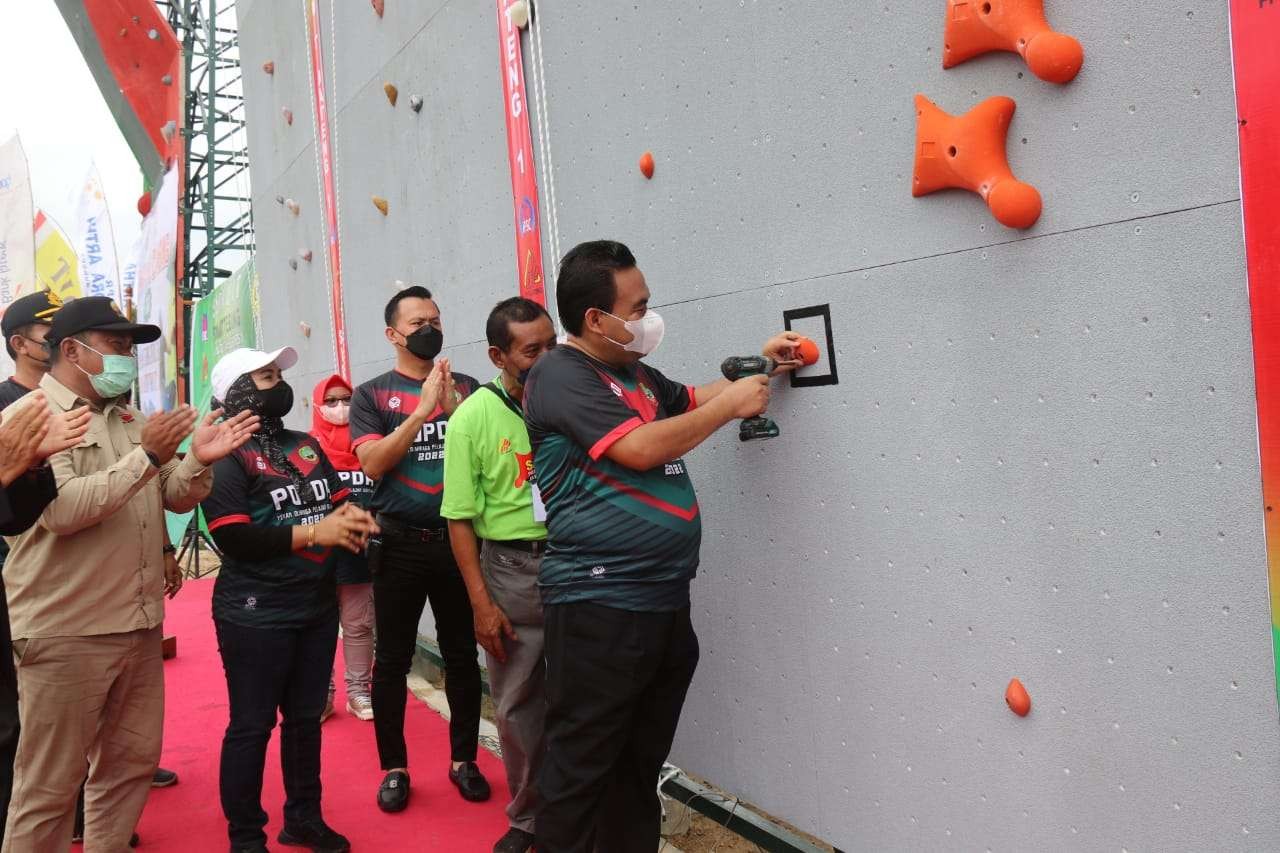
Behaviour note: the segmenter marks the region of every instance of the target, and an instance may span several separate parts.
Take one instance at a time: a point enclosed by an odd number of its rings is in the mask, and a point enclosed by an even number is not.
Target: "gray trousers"
[[[491,695],[494,702],[507,779],[512,799],[506,810],[511,826],[533,834],[537,800],[535,782],[544,749],[544,724],[546,707],[543,615],[537,580],[541,559],[521,550],[484,542],[481,553],[482,572],[491,597],[506,615],[518,637],[515,641],[503,638],[507,659],[504,664],[486,653]]]

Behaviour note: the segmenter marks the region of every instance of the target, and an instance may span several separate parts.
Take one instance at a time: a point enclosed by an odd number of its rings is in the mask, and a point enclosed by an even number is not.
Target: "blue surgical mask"
[[[130,356],[104,354],[82,342],[78,342],[87,349],[99,354],[103,362],[103,371],[98,374],[91,374],[78,364],[76,366],[88,377],[94,390],[105,399],[117,398],[130,390],[137,377],[138,371],[136,357]]]

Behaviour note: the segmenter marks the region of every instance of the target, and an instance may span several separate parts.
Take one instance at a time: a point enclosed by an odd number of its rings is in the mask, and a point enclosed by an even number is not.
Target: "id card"
[[[533,518],[536,523],[546,523],[546,510],[542,499],[538,485],[535,483],[530,483],[532,495],[532,502]]]

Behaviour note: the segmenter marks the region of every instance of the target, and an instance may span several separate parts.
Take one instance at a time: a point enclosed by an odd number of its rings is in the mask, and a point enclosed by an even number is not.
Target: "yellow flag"
[[[36,275],[38,286],[48,290],[63,300],[78,298],[81,294],[81,287],[78,255],[64,232],[42,210],[37,210],[34,223]]]

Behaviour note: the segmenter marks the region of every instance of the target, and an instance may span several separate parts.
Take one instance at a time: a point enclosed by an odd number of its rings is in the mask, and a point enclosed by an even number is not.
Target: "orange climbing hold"
[[[389,208],[388,201],[384,198],[375,195],[371,197],[374,206],[385,216],[388,214]]]
[[[371,0],[371,4],[375,12],[379,18],[382,18],[384,13],[384,0]]]
[[[639,168],[643,175],[648,179],[652,179],[654,173],[655,165],[653,154],[647,150],[641,157],[639,161]]]
[[[990,97],[962,116],[950,116],[922,95],[917,95],[915,100],[917,111],[917,133],[912,193],[917,197],[950,188],[966,189],[981,195],[997,220],[1010,228],[1027,229],[1036,222],[1042,210],[1041,196],[1035,187],[1017,180],[1009,167],[1005,150],[1006,135],[1016,107],[1014,100],[1004,97]]]
[[[275,65],[274,61],[269,61],[263,62],[262,68],[265,73],[269,75],[274,75]]]
[[[398,97],[398,88],[393,84],[389,82],[384,84],[383,90],[389,102],[393,107],[396,105]]]
[[[1019,679],[1015,677],[1010,682],[1006,690],[1005,699],[1010,709],[1016,714],[1023,717],[1027,716],[1031,709],[1031,700],[1025,688]]]
[[[944,35],[943,68],[950,68],[982,54],[995,51],[1015,52],[1022,56],[1033,73],[1043,81],[1064,84],[1074,79],[1082,67],[1084,54],[1081,44],[1073,37],[1054,31],[1048,23],[1043,11],[1043,0],[947,0],[947,17]]]
[[[819,350],[815,342],[809,338],[802,336],[796,347],[797,354],[805,367],[816,363],[820,356]]]
[[[282,115],[287,125],[291,126],[293,122],[293,113],[291,109],[286,107],[282,109]]]

